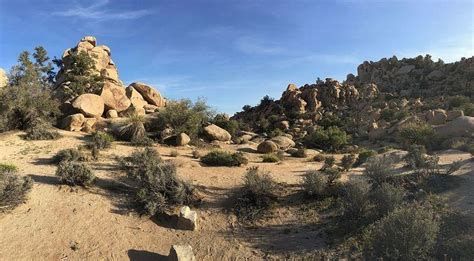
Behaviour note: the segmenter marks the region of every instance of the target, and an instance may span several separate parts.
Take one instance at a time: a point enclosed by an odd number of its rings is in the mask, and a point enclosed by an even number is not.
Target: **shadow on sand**
[[[139,250],[131,249],[129,250],[128,251],[128,256],[130,261],[163,261],[168,260],[168,257],[160,254],[147,251],[143,250]]]

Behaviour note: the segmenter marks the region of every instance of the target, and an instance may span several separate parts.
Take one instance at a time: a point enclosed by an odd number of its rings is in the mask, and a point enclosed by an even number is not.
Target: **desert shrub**
[[[443,213],[441,222],[440,231],[436,248],[436,255],[439,260],[448,258],[454,260],[474,260],[474,238],[471,236],[474,235],[474,217],[471,215],[454,211],[445,211],[448,213]]]
[[[19,177],[16,173],[17,169],[16,166],[7,164],[0,164],[0,213],[10,210],[14,208],[18,205],[22,203],[26,200],[27,194],[31,188],[33,183],[32,179],[28,177]]]
[[[95,180],[95,176],[92,171],[88,166],[83,163],[71,161],[62,161],[58,166],[56,171],[56,175],[60,178],[60,181],[68,185],[73,186],[79,185],[82,186],[88,186],[92,184]]]
[[[56,139],[60,137],[60,135],[57,131],[51,130],[50,130],[46,124],[38,124],[36,125],[28,128],[24,137],[27,140],[52,140]]]
[[[120,164],[130,178],[135,182],[134,187],[134,192],[136,201],[141,208],[149,214],[153,215],[159,212],[162,212],[173,206],[193,203],[195,199],[194,194],[194,187],[190,184],[180,179],[177,175],[176,165],[171,162],[166,162],[162,160],[158,152],[151,148],[144,148],[146,149],[134,151],[129,157],[119,159]]]
[[[196,149],[193,149],[192,152],[192,156],[194,159],[198,159],[201,158],[202,155],[200,151]]]
[[[276,153],[269,153],[262,156],[262,162],[267,163],[275,163],[280,161],[280,159]]]
[[[435,245],[439,229],[439,221],[435,219],[433,211],[429,209],[416,205],[406,205],[398,208],[377,222],[367,233],[365,246],[367,252],[373,258],[383,258],[389,260],[411,260],[428,259],[432,250]]]
[[[285,134],[286,133],[278,128],[276,128],[274,129],[268,133],[268,136],[271,138],[281,136]]]
[[[127,120],[124,125],[120,127],[118,131],[118,135],[121,140],[130,141],[134,140],[135,141],[143,138],[146,136],[146,132],[144,124],[145,124],[146,120],[144,116],[138,115],[131,115]]]
[[[201,162],[202,162],[207,165],[212,166],[238,166],[245,165],[249,162],[248,161],[244,154],[241,152],[232,153],[225,151],[218,150],[214,150],[205,155],[206,156],[201,157]]]
[[[53,158],[53,162],[58,163],[65,161],[87,161],[87,156],[80,150],[75,148],[72,148],[68,149],[60,150]]]
[[[382,185],[385,182],[391,177],[392,177],[394,173],[391,167],[393,160],[389,157],[380,157],[378,158],[373,158],[368,161],[363,173],[369,180],[370,183],[375,187]]]
[[[313,160],[317,162],[321,162],[325,161],[325,157],[326,158],[323,154],[316,154],[313,158]]]
[[[240,220],[245,222],[254,221],[263,216],[271,207],[277,198],[277,194],[278,184],[274,181],[269,172],[260,171],[257,167],[250,167],[247,171],[244,177],[243,195],[238,199],[234,208],[236,214]]]
[[[370,195],[371,201],[374,204],[377,217],[381,217],[384,216],[395,209],[395,208],[403,203],[405,193],[404,189],[393,185],[388,183],[384,183],[372,191],[371,191]]]
[[[298,148],[298,149],[294,151],[291,155],[294,157],[301,158],[306,158],[308,156],[307,153],[306,149],[304,148]]]
[[[326,129],[318,128],[312,133],[306,136],[304,140],[305,144],[310,147],[317,148],[330,151],[336,151],[340,149],[344,145],[348,143],[349,138],[345,131],[342,130],[335,126],[331,126]]]
[[[99,149],[106,149],[111,147],[114,140],[113,136],[105,132],[99,131],[95,131],[91,136],[91,145]]]
[[[331,168],[327,168],[322,171],[322,172],[327,178],[328,184],[331,185],[335,183],[341,176],[341,172],[339,169],[332,167]]]
[[[364,182],[359,181],[357,182],[351,182],[344,185],[342,196],[342,205],[341,203],[342,217],[347,221],[353,222],[356,224],[367,223],[367,217],[370,216],[370,212],[372,207],[370,200],[370,186]]]
[[[422,145],[426,146],[430,145],[433,140],[435,136],[435,133],[433,129],[430,125],[423,123],[411,123],[401,129],[399,133],[399,139],[402,144],[406,146],[414,145]]]
[[[229,119],[228,115],[224,114],[217,114],[212,121],[212,123],[224,129],[229,132],[232,136],[236,136],[235,135],[239,129],[239,122],[235,120]]]
[[[302,186],[303,190],[305,194],[312,197],[315,196],[324,196],[326,193],[327,188],[328,180],[326,176],[321,174],[321,172],[317,171],[307,171],[303,177]]]
[[[466,96],[458,95],[457,96],[453,96],[448,99],[449,107],[452,108],[456,108],[468,103],[470,103],[470,98]]]
[[[206,103],[204,100],[198,100],[194,103],[190,100],[181,100],[179,101],[168,101],[166,107],[164,107],[152,122],[151,125],[158,130],[162,130],[168,127],[172,128],[175,134],[185,133],[189,135],[191,139],[195,139],[201,130],[201,126],[206,122],[210,122],[214,113]]]
[[[474,117],[474,103],[467,103],[463,104],[460,108],[461,109],[464,111],[464,115],[467,116],[469,116]]]
[[[344,155],[341,161],[341,165],[344,170],[346,171],[350,170],[356,161],[356,156],[354,154],[350,154],[348,155]]]
[[[322,168],[323,170],[328,168],[332,168],[334,165],[336,160],[334,156],[325,156],[324,160],[324,164]]]
[[[335,126],[336,127],[343,127],[344,125],[344,123],[342,119],[336,115],[332,114],[326,114],[328,115],[324,115],[324,117],[320,120],[318,121],[318,125],[324,127],[322,128],[327,128]]]
[[[179,155],[179,154],[178,150],[174,149],[170,151],[170,156],[173,157],[178,157]]]
[[[439,158],[437,155],[426,155],[426,149],[422,146],[418,145],[410,146],[408,153],[403,159],[407,165],[418,172],[428,174],[438,174],[440,168],[438,164]]]
[[[132,146],[143,147],[149,147],[154,145],[154,140],[150,138],[147,136],[141,136],[139,137],[134,137],[130,142],[130,143]]]
[[[354,166],[359,166],[365,163],[368,159],[377,155],[377,152],[373,150],[363,149],[359,154],[356,163],[355,162]]]

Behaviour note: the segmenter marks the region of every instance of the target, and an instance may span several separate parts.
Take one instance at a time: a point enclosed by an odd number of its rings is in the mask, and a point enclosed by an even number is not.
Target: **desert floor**
[[[27,202],[8,213],[0,214],[0,260],[75,260],[79,259],[98,260],[156,260],[167,256],[172,244],[190,244],[198,260],[238,260],[283,257],[296,253],[308,252],[325,246],[324,234],[320,232],[319,214],[310,209],[303,209],[298,204],[288,204],[273,210],[270,216],[252,228],[241,226],[228,208],[234,190],[241,186],[245,169],[250,166],[258,166],[262,169],[270,171],[272,176],[287,187],[296,189],[305,171],[320,168],[322,164],[305,159],[289,158],[281,163],[261,163],[261,156],[253,152],[256,146],[246,145],[224,145],[224,149],[246,151],[251,163],[243,167],[205,167],[191,157],[192,147],[177,148],[180,155],[174,159],[168,155],[176,148],[159,145],[155,146],[165,159],[171,159],[177,162],[179,175],[197,185],[204,202],[197,207],[199,218],[199,229],[195,231],[175,230],[170,217],[152,218],[138,215],[130,206],[128,192],[122,182],[125,175],[117,166],[114,157],[128,155],[137,148],[115,141],[113,148],[102,152],[100,161],[89,163],[99,179],[92,188],[73,188],[60,184],[55,176],[56,166],[49,161],[61,149],[72,148],[85,143],[87,139],[85,134],[60,131],[63,137],[55,141],[26,141],[21,138],[22,132],[11,132],[0,135],[0,162],[18,165],[20,175],[28,175],[35,181]],[[450,150],[439,152],[442,164],[462,159],[465,164],[456,174],[461,180],[460,185],[445,195],[453,206],[474,214],[474,164],[471,155],[463,152]],[[350,176],[343,176],[344,181],[358,177],[362,169],[355,169]],[[298,197],[287,201],[297,203]]]

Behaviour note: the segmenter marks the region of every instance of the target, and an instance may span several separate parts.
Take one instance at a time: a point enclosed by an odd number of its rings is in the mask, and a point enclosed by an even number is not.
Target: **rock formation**
[[[0,69],[0,89],[6,86],[8,82],[8,80],[6,72],[1,68]]]

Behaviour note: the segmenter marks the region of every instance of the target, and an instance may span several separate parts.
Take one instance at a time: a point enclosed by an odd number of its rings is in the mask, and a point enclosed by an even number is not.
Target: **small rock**
[[[118,112],[115,110],[108,110],[106,114],[106,117],[109,118],[118,118]]]
[[[197,217],[197,213],[196,211],[192,211],[188,206],[183,206],[180,210],[177,226],[180,229],[187,230],[191,230],[193,231],[197,229],[198,221]]]

